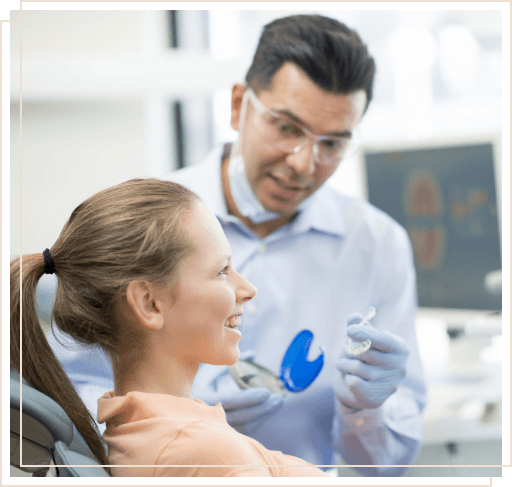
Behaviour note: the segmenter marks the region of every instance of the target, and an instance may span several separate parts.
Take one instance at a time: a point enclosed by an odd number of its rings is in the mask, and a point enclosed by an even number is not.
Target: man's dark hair
[[[367,108],[373,96],[373,83],[375,71],[375,62],[357,33],[336,20],[318,15],[295,15],[275,20],[265,26],[250,68],[246,76],[246,83],[256,91],[271,88],[273,76],[285,62],[292,62],[308,74],[311,80],[326,91],[334,93],[347,94],[361,89],[365,91],[367,96]]]

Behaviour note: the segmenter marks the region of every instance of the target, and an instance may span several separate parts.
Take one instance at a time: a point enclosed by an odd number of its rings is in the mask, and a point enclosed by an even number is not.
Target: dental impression
[[[346,351],[351,355],[358,355],[363,353],[367,351],[371,346],[371,340],[365,340],[361,342],[353,341],[348,337],[345,346]],[[358,324],[366,325],[370,326],[369,320],[373,318],[376,314],[376,310],[374,307],[370,307],[365,315],[362,320]]]

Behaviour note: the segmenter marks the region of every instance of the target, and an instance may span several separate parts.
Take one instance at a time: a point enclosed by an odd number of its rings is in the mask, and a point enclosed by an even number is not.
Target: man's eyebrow
[[[286,116],[298,124],[305,128],[311,132],[309,126],[291,111],[287,109],[281,109],[274,112]],[[352,138],[352,132],[348,130],[341,132],[334,132],[327,134],[323,134],[321,135],[332,136],[347,138]]]

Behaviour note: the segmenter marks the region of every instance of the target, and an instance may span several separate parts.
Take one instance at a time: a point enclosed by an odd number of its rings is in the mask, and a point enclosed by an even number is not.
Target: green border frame
[[[503,189],[502,193],[503,207],[502,239],[503,297],[503,320],[505,324],[503,331],[504,352],[503,359],[503,410],[509,415],[503,414],[503,465],[510,465],[510,247],[510,20],[510,2],[504,2],[320,2],[250,2],[244,3],[230,2],[23,2],[22,10],[212,10],[252,9],[257,10],[286,10],[298,4],[302,7],[318,10],[326,9],[353,10],[470,10],[501,10],[503,14],[503,104],[502,173]],[[186,485],[289,485],[462,485],[490,485],[490,477],[377,477],[359,478],[355,477],[324,479],[295,478],[263,480],[247,478],[231,479],[214,477],[189,479],[183,478],[152,479],[147,477],[135,478],[114,478],[106,479],[98,477],[76,478],[47,478],[11,477],[8,468],[7,453],[11,447],[6,434],[1,441],[4,453],[2,460],[2,483],[6,485],[89,485],[93,484],[132,485],[152,484],[157,485],[179,484]],[[9,288],[9,229],[8,225],[10,213],[10,142],[9,112],[10,100],[10,26],[8,22],[2,22],[2,231],[3,294],[2,299],[3,344],[2,349],[2,392],[6,403],[8,394],[9,347],[8,343],[9,299],[7,292]],[[10,20],[10,10],[20,10],[20,0],[9,0],[0,6],[0,20]],[[512,468],[503,466],[503,476],[491,479],[494,487],[504,487],[512,484]],[[2,426],[7,426],[9,422],[8,408],[2,407]]]

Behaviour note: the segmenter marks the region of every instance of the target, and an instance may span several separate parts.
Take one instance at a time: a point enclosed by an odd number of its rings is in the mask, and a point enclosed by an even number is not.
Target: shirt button
[[[247,306],[247,309],[248,313],[252,315],[256,313],[256,306],[253,304],[251,304]]]
[[[258,251],[260,254],[265,252],[266,251],[266,247],[263,243],[259,248]]]
[[[358,426],[362,426],[364,424],[364,420],[363,418],[359,418],[355,421],[355,425]]]

